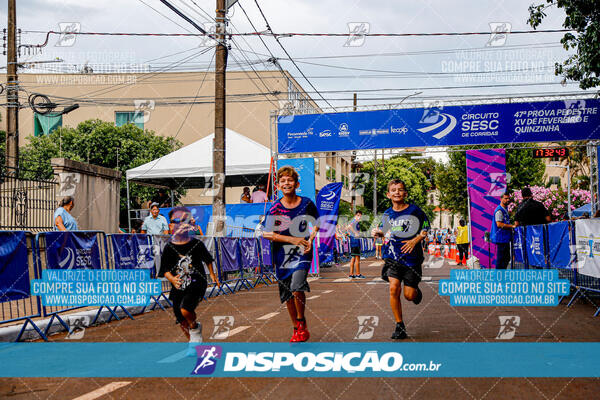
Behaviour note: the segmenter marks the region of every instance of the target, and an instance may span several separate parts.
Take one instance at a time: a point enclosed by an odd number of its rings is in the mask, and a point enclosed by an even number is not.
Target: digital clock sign
[[[533,158],[543,158],[564,157],[568,157],[569,153],[568,148],[562,147],[553,147],[549,148],[539,148],[533,150]]]

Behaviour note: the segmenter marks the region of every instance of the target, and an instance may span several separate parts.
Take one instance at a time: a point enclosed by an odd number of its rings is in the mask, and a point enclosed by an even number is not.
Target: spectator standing
[[[146,217],[141,228],[141,233],[152,235],[169,234],[169,227],[167,221],[165,217],[159,214],[159,204],[155,202],[151,204],[150,209],[151,215]]]
[[[244,187],[243,190],[243,192],[240,199],[240,203],[252,203],[251,195],[249,187]]]
[[[459,222],[458,233],[456,238],[457,248],[459,255],[459,259],[457,265],[462,265],[462,261],[464,256],[465,264],[468,258],[469,250],[469,230],[464,219],[461,219]]]
[[[254,203],[262,203],[267,202],[267,195],[265,191],[265,186],[261,184],[256,189],[252,194],[251,197],[251,202]]]
[[[515,226],[521,226],[545,224],[552,221],[551,220],[550,214],[542,203],[534,199],[530,188],[526,187],[521,190],[521,194],[524,200],[519,205],[515,213]]]
[[[74,206],[74,200],[72,196],[68,196],[63,198],[59,204],[59,206],[55,212],[54,215],[55,230],[64,231],[71,231],[78,230],[78,226],[76,221],[74,217],[70,214]]]
[[[510,199],[509,195],[506,193],[502,195],[500,203],[494,213],[494,219],[492,223],[490,241],[496,245],[497,252],[496,257],[496,269],[506,269],[510,261],[511,255],[510,250],[512,235],[512,229],[516,226],[510,223],[510,217],[507,208]]]

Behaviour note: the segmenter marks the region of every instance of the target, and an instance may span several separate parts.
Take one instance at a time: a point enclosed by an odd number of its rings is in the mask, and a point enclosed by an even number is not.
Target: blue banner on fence
[[[222,271],[227,272],[238,271],[239,269],[240,259],[238,249],[238,240],[231,238],[219,238],[220,246],[221,263],[221,267]]]
[[[232,235],[232,226],[253,229],[259,224],[261,217],[265,214],[265,210],[269,210],[273,203],[244,203],[240,204],[226,204],[226,210],[228,231],[228,235]],[[210,234],[207,232],[208,224],[211,220],[212,214],[212,205],[203,205],[199,206],[188,206],[195,221],[196,225],[200,227],[205,235]],[[161,208],[160,212],[169,222],[168,213],[172,208]]]
[[[296,192],[297,195],[307,197],[314,202],[316,190],[315,183],[315,167],[313,158],[298,158],[294,159],[279,159],[277,162],[277,169],[286,166],[291,166],[299,173],[299,186]],[[282,193],[278,190],[278,198],[282,197]]]
[[[528,265],[539,267],[545,267],[546,265],[545,257],[546,253],[545,244],[545,225],[532,225],[525,227],[526,235],[526,239],[527,247],[526,245]]]
[[[253,238],[239,238],[240,245],[242,268],[254,268],[260,266],[259,252],[257,239]]]
[[[550,266],[554,268],[568,268],[570,265],[571,256],[570,251],[569,221],[563,221],[550,224],[547,225],[548,241],[548,247],[549,245],[548,253]]]
[[[272,265],[271,252],[271,243],[268,239],[260,238],[261,244],[261,253],[262,261],[263,265],[267,266],[271,266]]]
[[[115,265],[115,269],[154,269],[154,258],[153,249],[150,237],[144,234],[115,234],[110,236],[113,252]]]
[[[525,264],[526,256],[524,227],[520,226],[514,229],[513,245],[514,259],[515,263]]]
[[[187,357],[188,343],[13,343],[0,345],[1,377],[194,377],[201,378],[224,377],[314,377],[518,377],[599,377],[600,343],[345,343],[303,343],[300,347],[285,343],[205,343],[195,347],[196,353]]]
[[[0,234],[0,303],[13,300],[23,299],[28,297],[30,293],[30,286],[29,282],[32,277],[29,276],[29,268],[26,237],[26,233],[22,231],[2,231]]]
[[[278,150],[279,154],[324,152],[381,148],[466,145],[490,143],[539,142],[600,139],[600,130],[596,129],[600,124],[599,99],[557,101],[470,105],[466,106],[441,106],[437,104],[424,108],[381,110],[373,111],[284,116],[278,118]]]
[[[101,269],[102,263],[97,233],[89,232],[45,232],[46,246],[47,269]]]
[[[319,246],[318,250],[320,263],[329,263],[333,262],[333,250],[335,239],[335,233],[339,207],[343,183],[337,182],[328,184],[321,189],[318,194],[316,200],[316,205],[319,212],[320,219]]]

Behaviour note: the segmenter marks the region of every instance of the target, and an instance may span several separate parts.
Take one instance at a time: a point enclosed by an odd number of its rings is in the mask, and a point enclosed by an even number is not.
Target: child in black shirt
[[[213,270],[213,258],[201,240],[193,238],[194,228],[191,223],[191,212],[185,207],[175,207],[169,212],[170,226],[173,235],[171,240],[165,247],[161,259],[161,266],[159,277],[165,276],[173,285],[169,297],[173,304],[173,308],[176,319],[190,343],[202,343],[202,325],[196,321],[195,309],[204,296],[207,288],[207,279],[203,263],[207,265],[212,281],[221,286]]]

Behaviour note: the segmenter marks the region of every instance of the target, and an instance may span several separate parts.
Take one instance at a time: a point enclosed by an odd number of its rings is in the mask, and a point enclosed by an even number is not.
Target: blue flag
[[[546,256],[545,241],[545,225],[532,225],[526,227],[527,258],[529,266],[546,267],[545,254]]]
[[[342,188],[343,185],[340,181],[335,183],[331,183],[323,187],[319,192],[316,199],[316,205],[319,212],[321,222],[319,235],[320,239],[319,248],[319,259],[320,263],[328,263],[333,262],[333,249],[335,242],[335,232],[338,214]]]

